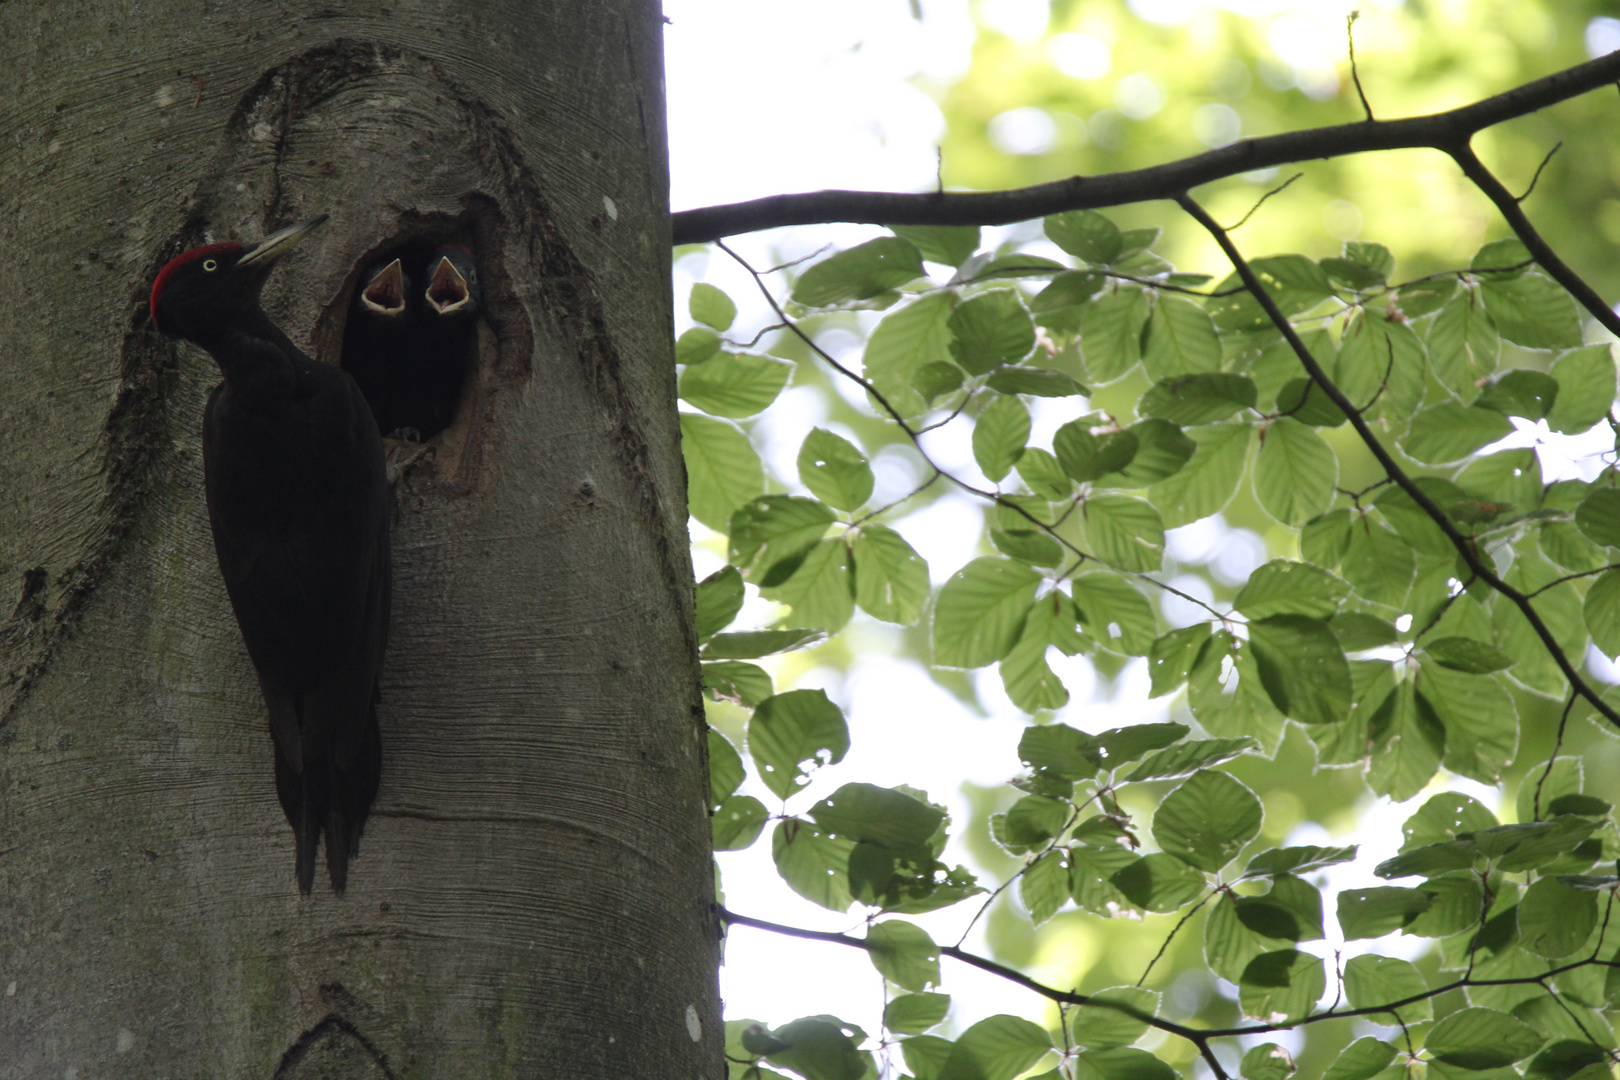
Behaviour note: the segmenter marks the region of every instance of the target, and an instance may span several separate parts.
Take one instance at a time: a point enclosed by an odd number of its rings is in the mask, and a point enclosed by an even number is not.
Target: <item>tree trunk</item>
[[[698,1077],[722,1072],[703,740],[673,382],[659,10],[652,3],[515,2],[210,6],[156,0],[137,9],[94,4],[4,5],[0,38],[11,74],[0,110],[0,387],[0,744],[0,1077],[131,1075],[232,1077]],[[218,371],[206,353],[159,338],[144,304],[157,268],[177,252],[204,242],[245,239],[325,210],[333,218],[274,273],[264,301],[273,319],[320,360],[337,363],[356,276],[390,244],[455,241],[473,247],[486,294],[477,355],[452,424],[395,487],[394,612],[379,709],[385,753],[381,789],[344,896],[295,891],[292,834],[277,804],[264,705],[219,576],[202,499],[201,414]]]

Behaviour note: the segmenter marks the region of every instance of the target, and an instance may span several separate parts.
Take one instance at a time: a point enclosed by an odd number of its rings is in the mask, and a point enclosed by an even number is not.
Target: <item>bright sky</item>
[[[924,21],[913,20],[906,0],[825,0],[815,5],[780,0],[665,0],[672,206],[681,209],[825,187],[922,191],[934,184],[942,117],[932,101],[908,81],[917,73],[942,82],[966,70],[975,21],[1029,41],[1046,31],[1047,0],[983,0],[971,9],[961,0],[923,0]],[[933,683],[923,669],[887,657],[893,630],[859,616],[851,628],[868,656],[848,673],[813,670],[796,685],[824,688],[849,714],[853,748],[844,763],[824,770],[788,808],[799,813],[844,782],[912,783],[950,807],[958,826],[966,817],[960,782],[1002,783],[1019,772],[1015,746],[1026,719],[1006,699],[994,669],[980,673],[978,686],[993,715],[980,719]],[[747,1016],[775,1025],[804,1015],[831,1012],[876,1033],[882,1005],[882,984],[862,952],[739,928],[733,931],[721,979],[729,1017]],[[1398,8],[1402,0],[1226,0],[1132,0],[1137,14],[1151,22],[1178,23],[1211,6],[1273,19],[1269,40],[1280,58],[1294,66],[1303,90],[1331,88],[1347,10]],[[721,854],[727,904],[740,912],[801,926],[861,933],[858,916],[835,914],[796,897],[776,876],[766,835],[749,852]],[[1074,701],[1058,719],[1089,730],[1165,719],[1164,702],[1148,702],[1145,667],[1139,661],[1120,678],[1116,698],[1099,701],[1089,664],[1052,655]],[[975,554],[981,512],[976,504],[948,498],[897,525],[942,579]],[[945,960],[944,975],[958,1029],[992,1012],[1045,1016],[1040,999],[993,977]],[[1258,537],[1209,521],[1171,533],[1169,553],[1187,562],[1215,558],[1216,573],[1240,580],[1266,556]],[[825,422],[824,407],[813,389],[785,392],[755,434],[776,475],[792,478],[798,445],[811,427]],[[680,327],[688,326],[684,302],[693,280],[711,280],[738,301],[741,311],[733,336],[747,337],[770,321],[749,277],[718,253],[677,264],[675,290]],[[737,237],[732,244],[758,267],[868,238],[879,230],[860,226],[826,226]],[[1078,77],[1108,74],[1107,45],[1068,34],[1058,65]],[[952,910],[914,919],[942,943],[955,941],[978,905],[967,902]],[[1365,835],[1389,836],[1419,802],[1383,809]],[[903,463],[874,461],[880,489],[910,487]],[[708,531],[693,522],[698,577],[720,567],[722,558],[700,545]],[[977,472],[967,447],[940,447],[944,463],[970,476]],[[1379,883],[1363,868],[1334,876],[1332,889]],[[1582,445],[1568,447],[1570,473],[1593,471]],[[1043,413],[1036,416],[1037,438],[1068,418]],[[1463,781],[1452,785],[1493,805],[1495,793]],[[1513,436],[1519,446],[1546,439],[1544,426]],[[778,800],[758,786],[744,789],[775,810]],[[1362,868],[1394,853],[1363,850]],[[1321,829],[1290,842],[1329,843]],[[954,841],[947,862],[970,861]],[[1176,581],[1208,596],[1202,579]],[[743,612],[768,618],[765,606]]]

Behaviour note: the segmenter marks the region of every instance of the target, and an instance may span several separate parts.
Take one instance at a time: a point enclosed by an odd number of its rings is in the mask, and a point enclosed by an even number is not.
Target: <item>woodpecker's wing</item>
[[[269,707],[277,755],[278,792],[298,840],[300,886],[308,891],[317,834],[325,832],[334,886],[339,889],[380,773],[380,748],[373,706],[386,637],[390,603],[389,496],[381,444],[366,401],[351,378],[339,369],[298,357],[290,392],[244,395],[225,385],[215,389],[205,417],[204,444],[208,502],[218,560],[236,616]]]

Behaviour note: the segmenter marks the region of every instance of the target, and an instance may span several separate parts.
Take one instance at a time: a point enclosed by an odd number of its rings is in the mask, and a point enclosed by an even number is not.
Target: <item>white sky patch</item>
[[[990,141],[1001,152],[1012,155],[1039,155],[1051,150],[1057,141],[1058,129],[1053,117],[1043,109],[1031,106],[1018,108],[1001,113],[989,122],[987,131]]]
[[[1092,80],[1101,78],[1109,74],[1112,66],[1111,51],[1108,43],[1094,36],[1076,33],[1055,34],[1048,42],[1046,48],[1048,59],[1057,70],[1075,79]]]
[[[1030,44],[1039,40],[1047,30],[1050,12],[1048,0],[980,0],[975,9],[979,22],[988,28],[993,29],[1022,44]]]

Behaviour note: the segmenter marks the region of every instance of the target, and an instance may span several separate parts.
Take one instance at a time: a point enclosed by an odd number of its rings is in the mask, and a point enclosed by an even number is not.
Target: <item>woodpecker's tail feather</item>
[[[374,706],[370,706],[357,753],[346,769],[333,759],[330,750],[310,752],[308,745],[301,770],[292,767],[278,745],[275,760],[278,797],[294,833],[296,852],[296,878],[300,891],[307,895],[312,891],[318,852],[324,836],[329,877],[334,892],[342,894],[346,887],[349,860],[358,855],[360,837],[381,776],[381,744]]]

